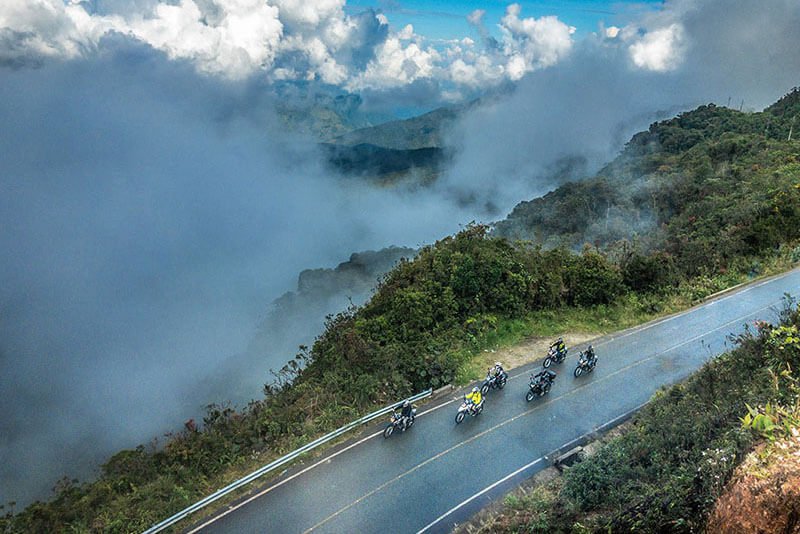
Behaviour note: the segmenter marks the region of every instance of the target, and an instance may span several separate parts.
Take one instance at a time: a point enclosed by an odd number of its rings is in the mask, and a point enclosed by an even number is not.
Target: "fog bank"
[[[257,81],[221,82],[139,44],[119,38],[95,58],[32,69],[0,69],[0,246],[5,251],[0,264],[0,458],[0,502],[43,497],[61,474],[84,478],[94,465],[119,448],[132,446],[179,426],[209,402],[257,397],[270,368],[278,368],[295,353],[264,352],[248,371],[251,389],[245,393],[220,364],[247,350],[270,301],[293,287],[298,273],[309,267],[335,266],[356,250],[378,249],[391,244],[417,246],[458,229],[472,215],[430,196],[370,187],[330,174],[313,141],[288,137],[273,116],[269,91]]]

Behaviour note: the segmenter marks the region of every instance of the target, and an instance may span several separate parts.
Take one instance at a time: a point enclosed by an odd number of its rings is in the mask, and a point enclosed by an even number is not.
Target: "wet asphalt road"
[[[785,291],[797,296],[800,289],[800,269],[741,289],[675,316],[597,340],[598,365],[594,372],[575,379],[572,375],[581,346],[571,347],[567,360],[550,368],[559,374],[549,395],[526,403],[529,372],[540,369],[540,363],[512,370],[506,389],[489,391],[483,413],[456,426],[454,418],[460,399],[456,392],[445,400],[421,407],[414,428],[386,439],[374,433],[337,452],[335,457],[322,459],[291,479],[275,480],[254,493],[254,498],[201,527],[203,533],[396,533],[445,532],[523,480],[551,464],[553,455],[574,445],[586,435],[614,424],[645,403],[659,387],[682,380],[711,357],[730,348],[727,335],[741,331],[745,323],[760,319],[774,322]]]

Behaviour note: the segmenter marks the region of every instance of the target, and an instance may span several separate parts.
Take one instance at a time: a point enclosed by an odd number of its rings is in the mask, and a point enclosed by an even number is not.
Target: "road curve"
[[[484,413],[457,425],[453,422],[459,398],[455,396],[422,410],[412,430],[383,439],[379,429],[282,479],[271,482],[215,517],[194,527],[188,532],[219,533],[400,533],[445,532],[521,481],[550,464],[550,457],[604,427],[612,426],[643,405],[659,387],[684,379],[711,357],[729,349],[727,335],[741,331],[744,324],[759,319],[774,321],[784,293],[799,294],[800,270],[796,270],[743,287],[684,312],[597,340],[594,344],[599,360],[595,372],[575,379],[572,374],[580,347],[572,348],[566,362],[552,367],[559,375],[549,395],[528,403],[524,400],[530,371],[539,367],[539,363],[512,370],[506,389],[488,393]]]

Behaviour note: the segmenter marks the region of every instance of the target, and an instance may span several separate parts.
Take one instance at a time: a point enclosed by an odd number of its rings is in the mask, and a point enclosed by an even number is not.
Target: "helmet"
[[[563,342],[563,338],[561,337],[559,337],[557,341],[560,343]]]
[[[476,385],[474,388],[473,386],[472,393],[475,393],[479,391],[479,389]]]
[[[498,367],[502,367],[501,363],[498,360],[496,363],[495,361],[495,366]]]
[[[589,344],[587,349],[588,351],[592,351],[593,349],[592,345],[590,344]]]
[[[407,407],[410,406],[410,402],[409,400],[405,400],[403,403],[403,407]]]

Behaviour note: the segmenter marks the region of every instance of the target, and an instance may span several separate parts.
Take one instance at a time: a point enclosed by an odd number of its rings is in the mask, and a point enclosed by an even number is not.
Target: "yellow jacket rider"
[[[465,400],[471,401],[473,408],[478,406],[482,400],[482,395],[478,387],[473,387],[471,393],[465,395]]]

